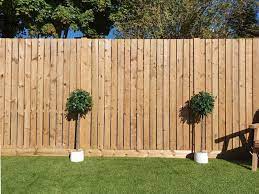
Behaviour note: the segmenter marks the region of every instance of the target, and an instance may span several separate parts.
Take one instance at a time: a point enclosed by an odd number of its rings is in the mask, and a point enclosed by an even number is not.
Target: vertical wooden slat
[[[183,103],[183,69],[184,63],[183,65],[184,49],[184,42],[182,39],[178,39],[177,42],[177,62],[176,66],[177,76],[177,86],[176,84],[177,90],[177,97],[176,95],[177,103],[177,134],[177,150],[183,150],[184,148],[184,141],[183,124],[181,120],[181,118],[179,115],[181,114],[180,110],[181,111]]]
[[[225,43],[225,39],[220,39],[219,42],[219,93],[218,97],[219,101],[219,138],[221,138],[225,139],[226,123],[226,119],[225,121],[226,115],[226,111],[225,113],[226,107],[225,105],[226,99],[225,95],[226,91],[226,69],[225,58],[226,58],[225,54],[226,48]],[[224,142],[222,141],[220,142],[219,143],[219,148],[221,151],[223,147],[222,147]]]
[[[212,93],[212,41],[211,39],[207,39],[206,42],[206,92],[211,93]],[[206,149],[207,151],[211,151],[212,149],[212,116],[211,114],[207,116],[206,121]]]
[[[56,99],[57,95],[57,39],[53,39],[52,41],[51,39],[51,55],[50,74],[50,146],[54,147],[55,146],[56,136],[56,131],[57,125],[56,127],[57,111],[57,103]]]
[[[190,87],[189,82],[189,74],[190,58],[189,54],[190,50],[190,43],[188,39],[185,39],[184,42],[183,50],[184,54],[183,63],[183,98],[182,107],[185,107],[188,102],[189,98],[189,93],[190,91],[186,88],[189,88]],[[189,130],[189,126],[187,122],[182,122],[183,124],[183,147],[185,150],[189,150],[190,148],[189,134],[190,134]],[[189,116],[187,113],[186,118],[188,120],[189,120]]]
[[[37,40],[32,38],[31,47],[28,48],[28,52],[30,48],[31,49],[31,53],[29,56],[29,57],[31,56],[31,68],[32,72],[31,81],[31,142],[31,146],[36,146],[37,140],[37,114],[36,110],[37,104],[37,73],[38,69],[37,58],[38,55],[37,50],[38,50],[37,46]]]
[[[69,139],[69,130],[70,124],[67,119],[66,116],[65,110],[66,108],[66,102],[69,95],[70,76],[70,39],[63,40],[64,42],[64,65],[63,80],[64,84],[63,82],[63,138],[62,143],[63,141],[63,145],[66,149],[68,146],[69,142],[68,137]]]
[[[5,93],[4,91],[5,97],[5,106],[4,104],[5,109],[4,128],[4,145],[10,145],[11,143],[11,134],[10,129],[11,125],[10,120],[11,122],[11,89],[12,71],[12,64],[11,60],[12,52],[12,40],[10,39],[6,39],[6,49],[5,62],[6,60],[5,69]]]
[[[77,89],[77,57],[76,59],[77,53],[77,44],[76,39],[72,39],[71,41],[70,58],[70,90],[69,88],[70,93]],[[76,128],[75,121],[73,120],[70,121],[69,136],[69,148],[74,148],[75,138],[75,126]]]
[[[105,101],[105,121],[104,142],[104,148],[106,149],[110,149],[111,141],[111,100],[111,67],[111,40],[105,40],[105,72],[104,76],[105,84],[105,89],[104,93]]]
[[[150,149],[156,149],[156,143],[157,145],[156,138],[156,128],[157,124],[156,115],[156,100],[157,102],[156,95],[156,82],[157,72],[156,53],[157,40],[153,39],[151,39],[151,57],[150,76]]]
[[[238,58],[239,51],[239,47],[238,40],[233,40],[233,62],[232,70],[233,80],[232,90],[233,100],[233,133],[237,133],[239,130],[239,72],[238,74],[239,68],[239,56]],[[235,137],[233,141],[233,149],[239,147],[239,138],[237,137]]]
[[[170,148],[171,150],[175,150],[176,148],[176,137],[177,123],[176,121],[178,116],[176,113],[177,110],[176,105],[177,88],[176,83],[177,69],[176,71],[177,63],[177,46],[176,39],[172,39],[174,40],[170,40],[170,83],[170,90],[169,94],[170,98],[170,133],[169,131],[170,137]]]
[[[144,148],[143,139],[144,141],[144,135],[143,137],[144,131],[144,98],[143,100],[144,94],[144,54],[143,56],[144,40],[139,39],[137,43],[137,149],[139,150]]]
[[[91,125],[92,123],[91,136],[91,148],[97,148],[97,139],[98,131],[97,133],[98,127],[98,119],[97,121],[98,115],[98,75],[98,41],[96,38],[92,43],[92,64],[91,68],[92,74],[92,82],[91,80],[92,86],[92,95],[94,104],[92,110],[92,118]]]
[[[232,93],[232,60],[233,62],[232,53],[232,41],[231,39],[227,39],[226,42],[226,111],[226,137],[227,135],[226,143],[228,143],[228,144],[225,149],[229,149],[229,150],[233,148],[233,138],[228,138],[228,136],[232,134],[233,119],[232,114],[232,102],[233,98]]]
[[[31,111],[31,103],[30,105],[31,99],[31,76],[31,62],[30,64],[31,58],[31,54],[30,56],[31,50],[31,41],[30,39],[26,39],[25,42],[24,55],[25,53],[25,63],[24,72],[25,76],[24,87],[24,95],[25,93],[24,102],[24,147],[29,147],[30,143],[30,133],[31,125],[30,121]]]
[[[56,131],[56,137],[55,142],[57,147],[61,147],[62,145],[62,138],[63,120],[63,79],[63,75],[64,67],[63,69],[64,55],[64,43],[62,39],[58,39],[57,44],[57,100],[57,119],[56,124],[57,122]]]
[[[124,103],[124,98],[123,100],[124,94],[124,73],[125,65],[124,67],[125,54],[124,56],[125,50],[125,41],[123,40],[118,40],[118,140],[117,138],[118,146],[117,144],[118,149],[122,149],[123,147],[123,140],[124,130],[123,132],[124,126],[124,121],[123,123],[124,117],[124,107],[123,109]]]
[[[219,147],[217,142],[216,144],[215,141],[219,137],[218,135],[218,86],[218,54],[219,50],[218,41],[219,40],[215,39],[213,40],[212,41],[213,46],[212,63],[212,93],[215,98],[215,106],[214,110],[212,114],[213,135],[213,150],[218,150]]]
[[[169,132],[170,120],[169,109],[170,111],[169,101],[170,95],[169,97],[170,88],[169,65],[169,55],[170,57],[169,49],[170,43],[168,39],[165,39],[164,42],[164,64],[163,83],[163,149],[168,150],[169,148]]]
[[[254,115],[253,122],[259,122],[258,114],[256,117],[256,111],[259,111],[259,78],[258,74],[259,70],[259,57],[258,53],[259,47],[259,38],[255,38],[257,39],[253,39],[253,77],[252,75],[253,81],[253,113]]]
[[[116,149],[117,147],[117,137],[118,131],[117,133],[118,125],[117,119],[118,111],[117,113],[118,108],[117,104],[118,100],[118,41],[116,40],[112,40],[112,64],[111,66],[112,70],[112,75],[111,80],[112,78],[111,85],[112,84],[111,104],[111,149]]]
[[[205,40],[203,39],[195,39],[194,42],[194,53],[195,51],[194,60],[194,90],[195,94],[199,93],[201,91],[205,90]],[[195,150],[200,150],[201,148],[201,136],[203,135],[204,137],[205,133],[205,125],[204,128],[203,133],[202,135],[201,132],[201,123],[195,125]]]
[[[190,89],[189,87],[190,99],[194,94],[194,63],[194,39],[191,39],[190,42],[190,67],[189,71],[190,77]],[[192,152],[193,152],[195,147],[194,148],[195,142],[195,127],[191,121],[190,124],[189,128],[190,134],[190,144]],[[189,112],[188,116],[191,118],[191,113]]]
[[[149,149],[150,145],[150,111],[149,113],[150,107],[150,71],[151,67],[150,58],[150,39],[145,39],[144,42],[144,149]]]
[[[49,121],[50,117],[49,117],[50,99],[50,60],[50,50],[51,52],[50,43],[50,39],[45,39],[44,54],[44,92],[44,114],[43,133],[43,145],[45,146],[49,146]],[[32,50],[34,50],[33,48]]]
[[[18,39],[12,39],[12,66],[11,91],[11,144],[12,146],[16,146],[17,142],[17,134],[18,136],[17,129],[17,110],[18,92],[18,60],[19,62],[18,55]]]
[[[130,143],[130,149],[136,149],[137,131],[137,120],[136,116],[137,112],[136,113],[137,105],[137,62],[137,41],[136,39],[132,39],[131,41],[131,45],[130,50],[131,48],[130,55],[130,124],[131,122],[130,131],[130,136],[131,134]]]
[[[81,88],[81,39],[76,39],[76,88],[79,89]]]
[[[252,91],[253,81],[252,77],[253,73],[253,63],[252,46],[252,39],[246,39],[246,77],[246,81],[245,79],[246,87],[245,85],[246,91],[246,112],[246,128],[250,127],[249,126],[253,121],[253,112],[252,108],[253,93]],[[227,110],[226,113],[228,114]]]
[[[245,81],[246,77],[246,43],[245,39],[239,39],[239,70],[238,68],[239,74],[239,116],[240,120],[239,127],[239,131],[242,131],[246,129],[246,85]],[[241,146],[244,144],[243,139],[239,138],[240,143],[238,144]]]
[[[44,39],[39,39],[38,42],[38,66],[37,83],[38,87],[37,85],[37,143],[38,147],[41,147],[43,143],[43,127],[44,114],[43,110],[44,106],[44,67]]]
[[[131,97],[130,92],[130,54],[130,39],[126,39],[125,42],[125,62],[124,81],[124,106],[123,104],[124,112],[124,116],[123,120],[124,124],[124,135],[123,133],[124,139],[124,149],[130,149],[130,140],[131,136],[130,131],[130,101]]]
[[[157,75],[157,97],[157,132],[157,149],[162,149],[163,147],[163,71],[164,67],[163,60],[163,40],[161,39],[159,40],[157,40]]]
[[[21,147],[24,143],[24,99],[24,83],[25,79],[24,75],[25,71],[25,62],[24,49],[25,51],[24,39],[19,39],[18,45],[19,43],[19,63],[18,72],[19,70],[18,77],[18,133],[17,142],[17,146]]]
[[[98,147],[99,149],[103,149],[104,137],[104,41],[105,40],[101,39],[99,41],[99,57],[98,76],[98,96],[99,94],[98,103]]]
[[[92,46],[91,48],[92,42],[92,40],[84,38],[83,40],[82,38],[81,57],[81,87],[84,91],[85,90],[91,94],[91,52]],[[86,115],[85,119],[82,120],[81,131],[80,135],[81,141],[80,139],[80,144],[82,148],[89,149],[90,147],[91,135],[91,112]]]
[[[4,112],[5,110],[4,106],[5,102],[5,86],[4,88],[5,80],[5,70],[6,66],[5,59],[5,48],[6,42],[5,44],[5,39],[0,39],[0,139],[1,137],[0,142],[1,148],[3,147],[4,139],[4,120],[5,116]]]

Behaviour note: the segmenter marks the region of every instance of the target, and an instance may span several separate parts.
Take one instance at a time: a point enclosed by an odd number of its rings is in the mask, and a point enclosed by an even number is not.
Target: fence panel
[[[259,97],[259,39],[173,39],[169,40],[151,39],[121,39],[117,40],[89,39],[0,39],[0,121],[1,143],[3,151],[18,150],[44,150],[61,152],[73,148],[75,136],[75,122],[66,120],[66,100],[70,92],[77,88],[81,88],[90,92],[93,97],[94,106],[91,112],[82,120],[80,136],[81,147],[90,155],[176,156],[178,150],[185,155],[193,150],[199,150],[201,146],[201,135],[205,136],[205,149],[211,152],[234,150],[244,145],[249,137],[248,125],[254,121],[258,121]],[[210,92],[216,97],[214,112],[206,118],[205,131],[201,133],[201,125],[191,123],[190,113],[186,107],[192,95],[203,90]]]

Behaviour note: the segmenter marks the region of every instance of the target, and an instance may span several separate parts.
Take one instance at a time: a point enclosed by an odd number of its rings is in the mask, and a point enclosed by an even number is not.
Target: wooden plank
[[[135,150],[137,146],[136,144],[137,142],[137,115],[136,117],[137,111],[136,112],[137,106],[137,39],[132,39],[131,41],[131,45],[130,50],[131,48],[130,55],[130,124],[131,122],[130,129],[130,136],[131,134],[130,141],[130,149],[134,149]]]
[[[218,97],[219,101],[219,138],[224,138],[225,140],[226,122],[226,104],[225,106],[226,100],[226,95],[225,97],[226,89],[226,66],[225,57],[226,59],[225,52],[226,50],[225,39],[220,39],[219,42],[219,93]],[[222,150],[224,142],[219,142],[219,149]]]
[[[31,41],[30,39],[26,39],[25,41],[24,56],[25,63],[23,64],[25,65],[24,70],[25,77],[24,78],[24,93],[25,97],[24,98],[24,147],[27,148],[29,147],[30,143],[30,133],[31,125],[30,121],[31,113],[31,109],[30,105],[31,99]]]
[[[123,147],[123,136],[124,132],[123,131],[124,127],[123,123],[124,117],[124,107],[123,109],[124,103],[124,73],[125,65],[124,67],[125,55],[125,41],[123,40],[118,40],[118,136],[117,143],[118,143],[117,147],[118,149],[122,149]]]
[[[112,40],[112,63],[111,67],[112,69],[112,75],[111,80],[112,78],[111,85],[112,84],[111,104],[111,149],[116,149],[117,147],[117,130],[118,128],[117,115],[118,117],[117,112],[118,108],[117,104],[118,98],[118,41],[116,40]]]
[[[62,145],[62,138],[63,122],[63,118],[62,120],[63,114],[63,75],[64,69],[63,65],[64,59],[64,44],[63,39],[58,39],[57,44],[57,85],[57,108],[57,115],[56,120],[57,118],[56,129],[56,136],[55,141],[56,147],[61,147]]]
[[[91,95],[91,54],[92,44],[92,40],[84,38],[83,40],[82,38],[81,57],[81,87],[82,89],[88,91]],[[82,122],[80,136],[81,139],[80,142],[81,147],[85,149],[90,149],[91,133],[91,112],[87,114],[85,119],[82,119]]]
[[[51,55],[50,74],[50,146],[53,147],[55,146],[56,138],[56,133],[57,125],[56,127],[57,115],[57,39],[53,39],[52,41],[51,39]]]
[[[150,58],[150,51],[151,53],[150,47],[150,43],[151,43],[150,39],[144,39],[144,136],[144,149],[149,149],[150,147],[150,71],[151,67]]]
[[[151,57],[150,76],[150,149],[155,150],[157,142],[156,141],[156,132],[157,134],[156,127],[157,123],[155,122],[157,121],[156,116],[157,112],[156,111],[156,100],[157,102],[156,95],[156,81],[157,72],[156,53],[157,40],[153,39],[151,39]]]
[[[163,71],[164,67],[163,60],[163,40],[161,39],[159,40],[157,40],[157,89],[156,87],[157,91],[157,113],[157,149],[163,149]]]
[[[98,103],[98,147],[99,149],[103,149],[104,137],[104,76],[105,72],[104,67],[104,41],[103,39],[101,40],[100,38],[99,43],[99,54],[98,79],[98,96],[99,94]]]
[[[245,39],[241,38],[243,39],[239,39],[239,67],[238,72],[239,70],[239,131],[243,131],[245,130],[247,126],[246,125],[246,82],[245,84],[246,76],[246,43]],[[241,138],[239,138],[239,144],[241,147],[244,143],[245,142],[241,142]]]
[[[189,86],[190,99],[194,94],[194,80],[195,82],[194,77],[194,39],[193,39],[191,40],[190,41],[190,72],[189,70],[190,78],[190,88]],[[194,152],[195,144],[195,128],[192,122],[188,121],[190,122],[190,150],[191,148],[192,152]],[[189,111],[189,116],[191,119],[191,114]]]
[[[232,60],[233,62],[232,53],[232,41],[231,39],[227,39],[226,42],[226,136],[228,136],[232,134],[233,119],[232,116],[232,102],[233,98],[232,93]],[[228,139],[225,140],[228,140],[228,144],[227,147],[229,150],[233,148],[233,138]]]
[[[177,69],[176,71],[177,63],[177,56],[176,58],[177,52],[177,48],[176,39],[172,39],[171,41],[170,39],[170,89],[169,93],[170,99],[170,130],[169,134],[170,134],[169,141],[170,145],[169,145],[171,150],[175,150],[176,148],[176,136],[177,124],[176,120],[178,115],[176,113],[177,110],[176,105],[177,88],[176,83]]]
[[[218,134],[218,97],[218,86],[219,88],[218,81],[218,68],[219,70],[218,64],[219,46],[218,41],[219,40],[216,39],[212,40],[212,47],[213,51],[212,56],[212,95],[216,97],[215,102],[215,106],[214,110],[212,114],[213,135],[213,150],[218,150],[219,148],[219,147],[218,143],[215,143],[215,140],[218,139],[219,135]]]
[[[92,42],[92,64],[91,68],[92,76],[92,81],[91,79],[92,87],[91,85],[92,91],[93,102],[94,104],[92,110],[92,116],[91,127],[92,125],[91,134],[91,148],[97,148],[97,139],[98,131],[97,133],[98,127],[98,105],[98,54],[99,56],[98,49],[98,40],[96,39],[95,38]]]
[[[176,83],[177,89],[177,97],[176,95],[177,103],[177,134],[177,150],[183,150],[184,148],[184,140],[183,125],[181,117],[178,116],[181,114],[181,111],[183,103],[183,77],[184,55],[184,43],[183,39],[178,39],[177,42],[177,65],[176,63],[177,69],[176,67],[177,75],[177,81],[176,79],[177,85]]]
[[[137,149],[139,150],[143,150],[144,146],[143,142],[144,136],[143,137],[144,131],[144,97],[144,54],[143,50],[144,48],[144,40],[140,40],[140,38],[137,42]]]
[[[123,104],[124,112],[124,116],[123,120],[124,124],[124,149],[130,149],[130,141],[131,135],[130,130],[130,110],[131,106],[130,101],[131,97],[130,92],[130,54],[130,41],[131,40],[127,39],[125,41],[125,62],[124,81],[124,106]]]
[[[111,67],[112,69],[111,62],[111,40],[106,39],[105,42],[105,65],[104,70],[105,68],[104,79],[105,83],[104,87],[105,89],[104,94],[105,112],[104,139],[104,148],[106,149],[110,149],[111,141],[111,99],[111,71],[112,73]]]
[[[38,46],[38,54],[37,52],[38,58],[38,65],[37,84],[37,146],[40,147],[43,145],[43,129],[44,123],[43,125],[44,119],[44,111],[43,113],[44,107],[44,65],[44,39],[40,39],[39,38],[37,48]]]
[[[24,54],[25,48],[24,39],[19,39],[18,43],[19,45],[19,55],[18,74],[18,127],[17,142],[17,146],[21,147],[24,143],[24,103],[25,99],[24,92],[24,88],[25,74],[24,76],[25,70],[25,58]]]
[[[3,133],[4,139],[4,146],[12,144],[11,143],[11,134],[10,129],[11,125],[10,120],[11,122],[11,114],[10,110],[11,102],[11,83],[12,79],[11,74],[12,67],[11,65],[12,47],[12,43],[11,39],[6,39],[6,45],[5,49],[6,53],[5,58],[5,83],[4,81],[5,87],[5,93],[4,91],[5,97],[5,106],[4,104],[5,109],[4,128],[4,135]]]
[[[206,92],[212,93],[212,40],[210,39],[206,39],[206,59]],[[212,116],[211,114],[207,116],[206,121],[206,149],[207,151],[211,151],[212,149]]]
[[[253,108],[252,104],[253,98],[253,93],[252,89],[253,83],[252,77],[253,73],[253,57],[252,53],[253,45],[252,39],[246,39],[246,60],[246,81],[245,79],[246,87],[245,85],[246,91],[246,112],[246,128],[250,127],[249,126],[253,121]]]
[[[44,114],[43,133],[43,146],[47,147],[48,146],[49,146],[49,123],[50,115],[49,117],[50,105],[50,65],[50,50],[51,52],[50,43],[50,39],[45,39],[44,54],[44,94]],[[34,50],[33,48],[32,50]]]
[[[76,64],[77,57],[76,59],[77,53],[77,44],[76,39],[73,39],[69,42],[71,43],[70,52],[70,90],[69,88],[70,93],[77,89],[77,62]],[[75,126],[75,121],[71,120],[70,122],[69,135],[69,148],[73,149],[75,144],[75,130],[76,124]]]
[[[205,40],[203,39],[195,39],[194,42],[194,53],[195,51],[194,58],[194,90],[195,94],[199,93],[200,91],[204,91],[205,89]],[[203,135],[201,132],[201,123],[199,123],[195,125],[195,149],[196,151],[201,149],[201,135],[205,136],[205,127],[204,125]]]
[[[239,75],[238,71],[239,67],[239,56],[238,58],[239,50],[239,44],[237,39],[231,41],[233,41],[233,54],[232,52],[233,58],[232,74],[233,76],[233,83],[232,87],[233,95],[233,133],[235,133],[239,131]],[[233,140],[233,149],[238,148],[239,146],[239,138],[237,137],[236,136]]]
[[[37,60],[38,53],[37,52],[37,41],[36,39],[32,39],[31,45],[32,46],[28,48],[28,52],[31,47],[31,53],[28,57],[31,57],[31,68],[32,72],[31,81],[31,135],[30,139],[31,146],[36,146],[37,142],[37,114],[36,110],[37,104],[37,71],[38,67]]]
[[[81,39],[76,39],[76,88],[79,89],[81,88]],[[80,135],[79,136],[80,138]]]
[[[189,93],[190,91],[186,89],[190,87],[189,83],[190,83],[189,77],[190,65],[190,44],[189,39],[184,39],[184,43],[183,50],[184,54],[183,63],[183,98],[182,107],[185,107],[189,100],[190,95]],[[190,148],[190,129],[188,123],[189,122],[183,122],[182,120],[183,126],[183,146],[184,150],[189,150]],[[187,114],[186,117],[187,120],[189,120],[189,114]]]
[[[169,133],[170,119],[169,115],[170,111],[170,100],[169,102],[170,96],[169,97],[170,87],[170,79],[169,75],[170,71],[169,66],[170,52],[169,54],[170,43],[168,39],[165,39],[164,42],[164,64],[163,83],[163,148],[164,150],[168,150],[169,148]]]
[[[70,77],[70,45],[71,47],[70,39],[63,40],[64,42],[64,64],[63,81],[64,81],[63,86],[63,145],[66,149],[69,145],[69,132],[70,124],[66,117],[66,111],[65,113],[66,106],[66,102],[69,95]]]
[[[18,55],[18,39],[12,39],[12,68],[11,73],[12,71],[11,90],[11,144],[12,146],[16,146],[17,142],[17,110],[18,92],[18,60],[19,62]]]
[[[5,57],[5,49],[6,44],[5,39],[2,39],[1,37],[0,42],[0,92],[1,90],[0,95],[0,134],[1,138],[0,140],[1,148],[3,147],[4,141],[4,124],[5,112],[4,114],[5,106],[4,108],[5,100],[5,86],[4,88],[5,80],[5,70],[6,66]]]
[[[259,121],[258,115],[256,118],[256,111],[258,111],[259,103],[259,78],[258,74],[259,70],[259,57],[258,53],[259,47],[259,39],[257,38],[255,39],[253,39],[253,77],[252,75],[253,81],[253,114],[255,114],[253,119],[255,123]]]

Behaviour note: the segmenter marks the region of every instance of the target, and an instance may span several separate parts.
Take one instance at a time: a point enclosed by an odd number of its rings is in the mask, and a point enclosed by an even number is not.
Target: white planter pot
[[[194,154],[194,160],[198,163],[203,164],[207,164],[208,162],[208,153],[206,152],[197,152],[195,153]]]
[[[70,157],[70,161],[73,162],[80,162],[84,161],[84,151],[82,150],[73,150],[72,152],[71,150]]]

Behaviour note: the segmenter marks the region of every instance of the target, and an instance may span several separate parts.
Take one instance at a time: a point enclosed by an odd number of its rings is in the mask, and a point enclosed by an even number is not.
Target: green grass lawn
[[[212,160],[206,165],[200,165],[188,159],[172,159],[150,158],[85,158],[85,161],[81,163],[71,163],[68,158],[64,157],[2,157],[2,193],[98,193],[259,193],[259,172],[253,173],[248,166],[216,159]]]

